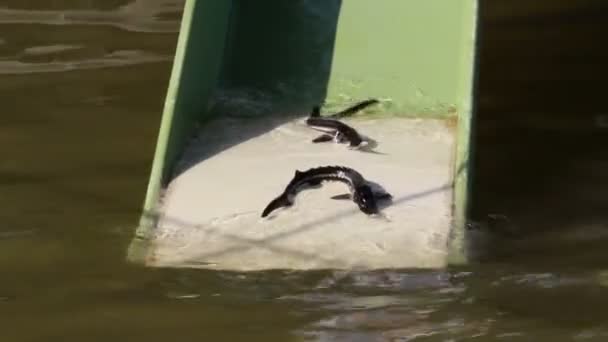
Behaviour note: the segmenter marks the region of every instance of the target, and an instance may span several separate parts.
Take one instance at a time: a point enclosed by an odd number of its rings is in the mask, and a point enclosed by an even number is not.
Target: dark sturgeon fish
[[[314,139],[313,138],[313,143],[325,142],[333,140],[338,143],[349,142],[349,146],[353,148],[359,147],[363,142],[364,140],[360,134],[352,127],[337,120],[313,117],[309,117],[306,121],[306,124],[314,129],[325,132],[330,134],[324,134]]]
[[[302,171],[296,170],[294,176],[281,195],[271,201],[262,212],[261,217],[266,217],[273,211],[282,207],[288,207],[292,205],[297,194],[301,189],[307,186],[316,186],[325,181],[335,181],[344,183],[349,187],[350,193],[341,195],[333,196],[332,199],[350,199],[354,201],[362,212],[369,215],[378,213],[377,200],[387,200],[393,197],[382,188],[382,187],[375,183],[367,181],[360,173],[350,168],[342,166],[324,166]]]
[[[344,110],[334,114],[322,117],[320,114],[320,106],[315,106],[310,114],[309,118],[306,120],[306,124],[314,129],[328,133],[313,139],[313,143],[327,142],[332,140],[338,143],[342,143],[349,142],[350,148],[357,148],[366,140],[353,128],[335,119],[349,116],[363,109],[368,106],[380,102],[374,98],[361,102]]]

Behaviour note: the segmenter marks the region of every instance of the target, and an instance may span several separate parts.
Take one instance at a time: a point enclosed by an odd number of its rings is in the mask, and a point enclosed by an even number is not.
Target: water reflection
[[[116,27],[124,30],[138,32],[174,32],[178,26],[179,14],[183,8],[184,0],[136,0],[129,2],[121,1],[120,5],[116,4],[113,8],[105,10],[93,9],[96,2],[91,1],[80,4],[81,8],[77,9],[66,8],[59,10],[48,9],[42,10],[0,7],[0,24],[26,24],[31,25],[35,24],[52,25],[106,25]]]
[[[134,33],[176,33],[179,26],[180,12],[184,1],[151,1],[147,0],[123,3],[107,9],[68,8],[62,9],[29,10],[17,8],[0,8],[0,26],[5,28],[0,35],[0,74],[20,74],[50,72],[67,72],[77,70],[127,66],[148,63],[170,61],[173,55],[161,53],[153,44],[144,42],[145,48],[135,48],[139,44],[131,38]],[[86,27],[95,26],[120,29],[130,33],[117,36],[106,30]],[[29,40],[35,45],[24,44],[24,39]],[[116,40],[109,44],[112,38]]]
[[[594,308],[594,322],[578,318],[587,309],[586,300],[580,296],[580,308],[576,309],[565,302],[548,305],[549,298],[571,292],[603,291],[594,274],[574,273],[520,273],[512,268],[490,272],[479,270],[475,273],[464,272],[438,274],[431,272],[374,272],[374,277],[354,275],[323,291],[306,292],[298,295],[278,297],[279,301],[288,301],[299,310],[309,310],[322,313],[322,317],[293,332],[309,340],[320,341],[408,341],[416,340],[439,341],[479,338],[486,340],[510,339],[537,340],[548,338],[558,341],[568,341],[574,338],[595,340],[605,336],[608,326],[598,323],[597,316],[606,317],[608,310]],[[388,279],[417,279],[419,286],[399,285]],[[569,307],[575,311],[554,310],[559,307]],[[569,322],[560,327],[554,325],[554,321]],[[554,293],[544,293],[545,289],[553,289]],[[536,298],[527,302],[522,298]],[[361,279],[371,279],[368,284]]]
[[[30,73],[53,72],[64,72],[76,70],[91,69],[125,66],[144,63],[166,61],[170,60],[170,56],[161,56],[147,53],[142,51],[132,50],[122,50],[113,52],[100,57],[83,60],[63,62],[33,63],[26,63],[19,61],[0,61],[0,74],[21,74]]]

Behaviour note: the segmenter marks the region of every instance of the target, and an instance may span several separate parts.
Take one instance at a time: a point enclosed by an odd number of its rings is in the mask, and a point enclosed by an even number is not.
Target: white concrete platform
[[[398,268],[435,268],[446,266],[447,242],[451,219],[453,134],[443,121],[399,118],[354,118],[346,121],[363,134],[377,140],[376,154],[361,152],[333,143],[312,144],[311,140],[320,134],[305,126],[302,118],[288,120],[279,118],[240,118],[223,117],[204,126],[199,136],[186,150],[175,177],[164,195],[159,223],[153,235],[152,251],[146,261],[150,266],[192,267],[242,271],[273,269],[361,269]],[[297,169],[302,170],[323,165],[340,165],[352,167],[368,179],[382,185],[395,198],[382,212],[384,217],[369,217],[362,213],[352,201],[331,200],[331,196],[348,191],[346,185],[326,182],[322,188],[306,190],[299,194],[293,207],[277,210],[264,220],[259,216],[267,203],[281,193]]]

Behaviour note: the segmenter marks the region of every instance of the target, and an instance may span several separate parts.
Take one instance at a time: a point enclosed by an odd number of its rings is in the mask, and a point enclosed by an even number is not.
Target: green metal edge
[[[461,76],[462,55],[468,56],[468,46],[461,44],[463,36],[468,34],[467,27],[463,25],[463,20],[473,19],[467,13],[472,0],[456,1],[418,0],[409,1],[397,0],[384,0],[373,3],[367,0],[350,0],[342,2],[336,40],[329,90],[325,101],[329,112],[335,106],[339,107],[370,97],[382,100],[382,106],[376,108],[376,113],[382,112],[396,116],[423,118],[449,118],[456,114],[460,94],[458,87]]]
[[[464,50],[468,53],[460,57],[464,59],[460,62],[459,92],[458,119],[456,135],[456,142],[453,181],[453,224],[449,240],[447,261],[449,265],[456,266],[466,264],[468,260],[466,241],[466,228],[470,207],[472,168],[472,161],[474,149],[474,143],[472,136],[475,114],[475,88],[477,76],[477,58],[479,29],[478,25],[479,15],[479,0],[472,0],[467,2],[468,7],[463,18],[464,32],[469,33],[462,36],[461,46],[467,46]]]
[[[127,254],[127,260],[134,262],[143,262],[149,249],[148,239],[158,221],[157,210],[163,186],[167,180],[171,168],[197,124],[209,114],[205,105],[218,81],[221,67],[231,11],[232,1],[218,0],[187,0],[184,5],[183,13],[169,82],[168,86],[148,184],[143,205],[143,210],[135,234]],[[191,43],[196,39],[196,44]]]

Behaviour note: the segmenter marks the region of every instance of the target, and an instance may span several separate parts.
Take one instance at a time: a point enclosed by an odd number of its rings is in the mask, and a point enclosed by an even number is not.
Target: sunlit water
[[[0,91],[3,106],[0,118],[0,219],[0,341],[305,341],[457,341],[461,340],[542,341],[608,341],[608,276],[604,273],[605,245],[601,228],[573,235],[522,238],[521,234],[510,235],[494,245],[496,251],[484,255],[484,262],[466,268],[443,271],[383,271],[364,273],[316,272],[304,273],[274,272],[246,274],[191,270],[147,269],[125,263],[125,255],[142,202],[175,45],[181,1],[32,1],[14,0],[0,3]]]

